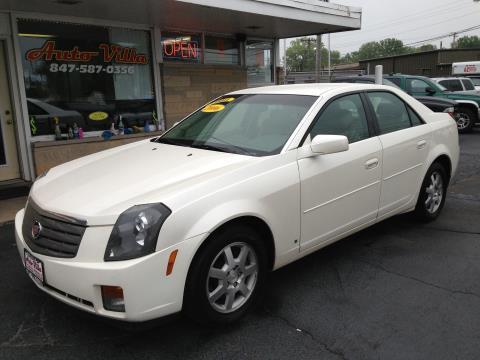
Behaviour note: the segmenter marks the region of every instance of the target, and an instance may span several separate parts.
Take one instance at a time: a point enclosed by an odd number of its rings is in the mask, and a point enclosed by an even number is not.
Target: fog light
[[[102,292],[103,305],[106,310],[114,311],[119,312],[125,312],[125,305],[123,291],[122,287],[112,286],[101,286]]]

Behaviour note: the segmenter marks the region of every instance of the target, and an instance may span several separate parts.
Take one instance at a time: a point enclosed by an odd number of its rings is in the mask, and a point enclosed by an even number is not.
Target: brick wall
[[[164,110],[167,129],[171,127],[174,123],[190,113],[210,100],[224,93],[245,88],[247,87],[247,74],[246,69],[239,67],[233,67],[214,65],[215,66],[206,65],[184,64],[164,63],[161,67],[163,91]]]

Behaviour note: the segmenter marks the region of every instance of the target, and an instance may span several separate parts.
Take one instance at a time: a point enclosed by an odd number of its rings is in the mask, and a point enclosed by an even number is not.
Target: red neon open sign
[[[199,61],[201,48],[200,47],[200,38],[197,36],[180,36],[170,37],[166,36],[162,41],[163,57],[167,60]]]

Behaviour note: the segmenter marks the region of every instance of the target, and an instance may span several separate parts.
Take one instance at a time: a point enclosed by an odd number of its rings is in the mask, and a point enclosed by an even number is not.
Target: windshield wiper
[[[160,138],[162,137],[154,139],[155,142],[160,143],[172,145],[183,146],[189,146],[191,145],[187,144],[174,140],[166,138]]]
[[[215,151],[228,153],[232,152],[225,148],[212,145],[204,144],[193,144],[189,147],[202,149]]]

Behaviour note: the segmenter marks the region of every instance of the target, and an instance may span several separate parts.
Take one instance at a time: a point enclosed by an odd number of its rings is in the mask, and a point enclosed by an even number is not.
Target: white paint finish
[[[45,265],[47,279],[59,289],[95,303],[94,311],[43,289],[66,303],[100,315],[131,321],[141,321],[173,313],[181,310],[186,276],[193,258],[208,235],[230,220],[245,216],[254,216],[265,222],[273,234],[275,250],[274,270],[385,218],[413,209],[422,180],[428,167],[439,156],[445,154],[452,160],[452,174],[456,168],[459,154],[458,137],[455,121],[447,114],[433,112],[401,91],[378,85],[325,84],[246,89],[244,93],[279,93],[321,96],[292,134],[291,141],[280,154],[266,157],[252,157],[141,141],[88,156],[54,168],[34,184],[30,195],[40,207],[46,210],[87,220],[89,226],[75,259],[58,259],[35,254]],[[390,90],[408,102],[425,121],[424,125],[350,144],[347,151],[332,154],[312,156],[309,141],[301,148],[290,148],[297,138],[302,138],[318,110],[332,97],[346,92],[369,89]],[[155,253],[138,259],[115,262],[103,262],[104,251],[113,225],[120,213],[134,205],[161,202],[173,210],[161,228]],[[104,310],[98,285],[122,285],[126,296],[126,313],[113,313]],[[172,277],[165,277],[162,272],[166,269],[169,253],[176,248],[179,252]],[[23,217],[21,210],[16,219],[17,245],[21,255],[25,246],[20,230]],[[417,144],[424,139],[426,144],[418,149]]]
[[[416,200],[415,195],[419,189],[422,180],[427,167],[430,166],[426,162],[429,149],[430,135],[431,130],[428,124],[425,124],[379,136],[383,149],[382,187],[379,212],[379,216],[381,216]],[[424,147],[419,147],[420,142],[424,143]]]
[[[365,163],[373,158],[381,159],[382,150],[380,140],[376,137],[350,144],[349,151],[301,159],[298,162],[301,185],[302,232],[301,239],[301,249],[304,250],[323,242],[334,236],[361,225],[376,218],[380,194],[381,164],[371,169],[365,168]]]
[[[6,160],[5,164],[0,163],[0,181],[15,179],[20,177],[20,169],[18,160],[16,136],[15,114],[14,113],[11,98],[9,79],[6,62],[7,56],[5,42],[0,40],[0,124],[2,132],[2,138],[0,138],[0,146],[4,149]]]

